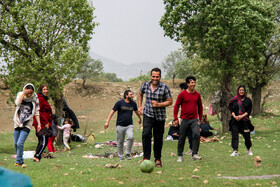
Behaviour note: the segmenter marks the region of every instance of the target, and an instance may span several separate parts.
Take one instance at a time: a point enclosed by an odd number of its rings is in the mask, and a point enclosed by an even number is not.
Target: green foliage
[[[145,75],[141,75],[137,77],[133,78],[131,78],[130,77],[129,82],[136,82],[141,81],[145,82],[150,80],[150,72],[149,72]]]
[[[192,51],[198,54],[201,58],[210,60],[212,70],[215,71],[218,69],[224,74],[233,73],[237,70],[240,63],[240,58],[245,57],[249,54],[259,54],[267,48],[265,42],[271,35],[274,27],[273,20],[273,16],[274,16],[272,7],[265,4],[260,4],[254,3],[248,0],[240,1],[225,1],[221,0],[213,1],[201,1],[171,0],[164,0],[166,11],[160,22],[167,36],[181,42]],[[251,44],[255,44],[253,48]]]
[[[243,75],[244,79],[251,89],[258,87],[257,86],[263,87],[267,85],[272,79],[278,75],[279,75],[280,69],[280,62],[279,64],[280,56],[280,22],[279,18],[280,10],[280,5],[279,1],[273,1],[271,2],[274,8],[276,16],[274,21],[275,27],[271,36],[271,37],[264,41],[267,48],[263,51],[261,55],[262,55],[261,58],[257,58],[255,53],[249,55],[249,63],[244,63],[243,66],[244,71],[241,71],[242,75]],[[253,42],[252,47],[256,48],[255,44]]]
[[[244,66],[249,66],[255,70],[260,67],[253,64],[257,61],[252,61],[252,57],[258,61],[263,57],[263,52],[267,50],[267,41],[273,36],[275,28],[276,11],[272,4],[266,2],[246,0],[241,1],[223,0],[196,1],[190,0],[164,0],[166,13],[162,16],[160,23],[164,30],[166,36],[181,42],[186,49],[196,54],[199,58],[208,60],[207,75],[212,80],[217,80],[216,84],[220,86],[220,90],[222,95],[221,106],[223,125],[223,132],[228,131],[228,122],[230,118],[230,114],[228,110],[227,104],[231,96],[231,86],[234,75],[240,80],[242,80],[241,72]],[[206,74],[200,73],[203,77]]]
[[[120,77],[119,79],[115,73],[101,73],[99,76],[99,80],[113,82],[123,82],[123,81]]]
[[[175,64],[176,74],[177,72],[177,78],[181,79],[185,79],[187,76],[191,75],[196,76],[197,73],[196,72],[197,70],[192,66],[193,60],[192,58],[186,57],[181,61],[179,61],[179,62]]]
[[[170,52],[166,58],[164,60],[162,64],[164,70],[167,74],[166,75],[167,78],[171,78],[173,79],[175,78],[177,74],[176,70],[175,65],[183,60],[185,57],[182,51],[181,50],[178,50]]]
[[[103,67],[103,63],[99,60],[95,60],[88,56],[85,61],[80,68],[77,75],[76,74],[77,78],[81,78],[83,81],[83,88],[86,81],[87,80],[93,80],[97,79],[98,76],[102,73]]]
[[[96,24],[93,20],[93,12],[94,8],[89,4],[87,0],[59,0],[55,1],[45,0],[40,1],[0,1],[1,20],[0,25],[0,39],[1,55],[6,63],[6,67],[2,70],[5,74],[5,83],[10,86],[12,96],[21,89],[24,84],[28,82],[32,82],[37,86],[42,83],[48,84],[52,98],[61,98],[64,85],[68,83],[70,79],[74,78],[79,68],[87,56],[88,44]]]

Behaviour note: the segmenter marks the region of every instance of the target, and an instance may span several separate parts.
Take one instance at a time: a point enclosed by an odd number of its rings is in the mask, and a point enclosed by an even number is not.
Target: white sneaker
[[[183,156],[178,156],[178,158],[177,162],[183,162]]]
[[[239,156],[238,152],[234,151],[230,156],[235,157],[235,156]]]
[[[201,160],[202,158],[196,154],[195,153],[192,157],[193,160]]]
[[[250,148],[248,151],[248,155],[251,156],[254,154],[252,152]]]
[[[189,151],[184,154],[186,155],[191,155],[192,154],[192,150],[189,150]]]

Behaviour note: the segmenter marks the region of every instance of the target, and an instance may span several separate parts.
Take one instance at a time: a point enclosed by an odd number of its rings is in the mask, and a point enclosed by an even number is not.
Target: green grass
[[[239,180],[218,178],[220,176],[256,176],[280,174],[280,140],[279,142],[280,133],[279,124],[280,120],[280,116],[271,114],[264,114],[252,119],[256,129],[256,134],[252,136],[253,150],[254,156],[247,156],[243,138],[240,136],[239,157],[230,157],[232,150],[230,145],[231,139],[231,133],[220,134],[219,138],[223,137],[222,142],[204,143],[200,144],[199,154],[204,158],[200,161],[193,161],[190,156],[185,155],[183,163],[177,163],[177,156],[171,156],[171,153],[177,153],[177,141],[164,141],[162,154],[163,168],[155,168],[153,172],[149,174],[141,172],[139,168],[139,161],[143,158],[135,158],[121,162],[116,158],[111,159],[107,158],[91,159],[82,158],[85,154],[91,153],[95,155],[99,154],[112,153],[116,151],[116,147],[103,146],[103,149],[95,149],[93,145],[76,142],[71,142],[71,152],[55,152],[56,159],[42,159],[40,163],[35,163],[30,159],[25,159],[26,168],[17,167],[13,166],[15,159],[10,157],[14,152],[13,137],[13,133],[0,133],[1,142],[0,147],[0,166],[18,172],[28,175],[31,179],[34,186],[115,186],[121,185],[130,186],[205,186],[204,181],[209,180],[208,186],[222,186],[226,185],[233,186],[280,186],[280,178]],[[97,129],[94,133],[96,137],[95,141],[99,143],[116,139],[114,121],[111,122],[110,128],[103,133],[100,133],[104,122],[101,122],[88,124],[88,132]],[[25,144],[25,150],[35,150],[37,139],[33,130],[32,130]],[[137,125],[134,132],[136,142],[141,142],[141,127]],[[255,167],[253,158],[259,155],[262,159],[262,167]],[[215,117],[210,117],[211,125],[216,128],[221,128],[220,122],[216,121]],[[107,168],[103,167],[108,163],[113,164],[119,163],[122,167],[114,168]],[[133,150],[141,151],[143,147],[133,147]],[[186,141],[185,152],[189,149]],[[192,178],[193,174],[199,176],[199,178]],[[85,128],[85,124],[81,124],[81,129]],[[98,129],[93,127],[98,125]],[[82,134],[83,130],[78,132]],[[60,149],[64,149],[61,145]]]

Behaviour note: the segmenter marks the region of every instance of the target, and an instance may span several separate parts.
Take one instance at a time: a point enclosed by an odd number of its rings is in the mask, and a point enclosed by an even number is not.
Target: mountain
[[[147,74],[147,72],[150,72],[152,68],[157,67],[161,68],[163,74],[164,73],[161,64],[155,64],[148,62],[144,62],[134,63],[129,65],[118,62],[108,58],[102,56],[95,53],[91,53],[90,56],[94,59],[98,59],[102,61],[103,62],[104,72],[109,73],[114,73],[116,74],[118,78],[120,78],[125,81],[130,80],[128,79],[133,78],[139,76],[141,73],[142,71],[142,74]]]

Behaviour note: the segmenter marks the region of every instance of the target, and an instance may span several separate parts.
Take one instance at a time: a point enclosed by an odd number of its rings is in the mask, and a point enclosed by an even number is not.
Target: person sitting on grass
[[[70,137],[70,132],[72,124],[72,120],[69,118],[65,118],[64,123],[64,125],[60,127],[61,126],[57,126],[58,129],[63,130],[63,142],[65,147],[64,150],[65,151],[69,150],[69,151],[71,150],[68,144],[68,141]]]
[[[207,115],[203,115],[202,121],[200,125],[200,136],[204,137],[208,137],[213,135],[213,133],[209,130],[214,130],[218,131],[219,129],[211,127],[209,121],[207,119]]]
[[[180,125],[176,123],[175,124],[175,120],[173,120],[168,132],[168,136],[171,136],[172,138],[172,140],[178,140],[180,132]]]

